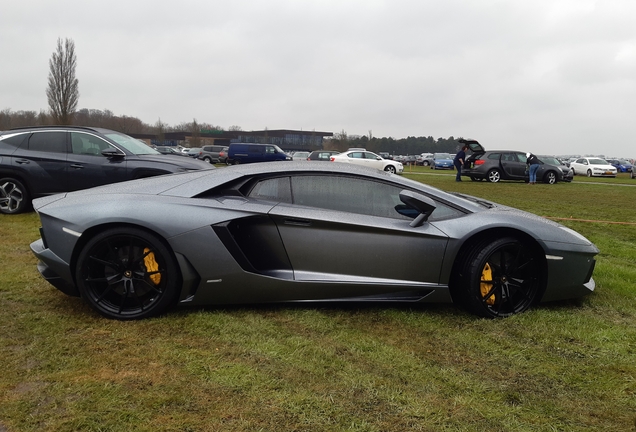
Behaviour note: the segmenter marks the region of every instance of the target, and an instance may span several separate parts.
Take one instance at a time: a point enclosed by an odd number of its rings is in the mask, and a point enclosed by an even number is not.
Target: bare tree
[[[48,79],[47,97],[53,120],[55,124],[71,124],[74,113],[77,107],[79,97],[78,84],[78,80],[75,75],[76,63],[76,59],[74,42],[70,39],[66,38],[63,45],[61,38],[58,38],[56,51],[53,53],[49,63],[50,69]]]
[[[196,120],[197,119],[193,119],[193,121],[190,125],[190,127],[191,137],[189,141],[191,149],[192,148],[196,148],[201,147],[201,129],[199,125]]]

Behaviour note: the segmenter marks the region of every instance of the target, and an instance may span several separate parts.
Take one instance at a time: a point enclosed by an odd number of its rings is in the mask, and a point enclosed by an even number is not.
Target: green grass
[[[600,247],[595,276],[597,291],[584,299],[540,306],[528,312],[503,320],[480,320],[449,305],[394,306],[382,307],[357,305],[240,307],[174,311],[165,316],[138,322],[118,322],[101,318],[79,299],[64,296],[39,277],[28,244],[39,237],[37,215],[0,216],[0,260],[3,269],[0,284],[0,350],[3,372],[0,376],[0,431],[172,431],[404,431],[408,430],[441,431],[579,431],[634,430],[636,413],[636,226],[567,220],[561,222],[585,235]],[[636,183],[622,178],[593,181],[578,177],[570,184],[528,186],[523,183],[454,182],[454,174],[421,169],[408,173],[404,175],[446,190],[464,192],[551,217],[636,223],[636,188],[615,185]]]

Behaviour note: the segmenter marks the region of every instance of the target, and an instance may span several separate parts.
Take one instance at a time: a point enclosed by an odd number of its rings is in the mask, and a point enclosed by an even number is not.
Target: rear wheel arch
[[[143,226],[127,223],[108,223],[91,227],[83,232],[77,243],[75,245],[71,257],[70,268],[74,279],[74,283],[77,284],[75,278],[77,262],[79,254],[84,248],[89,241],[102,232],[117,228],[125,228],[138,229],[156,237],[169,249],[174,257],[175,253],[174,252],[166,240],[159,234],[155,231]]]
[[[124,320],[145,318],[163,313],[176,304],[182,288],[182,275],[174,252],[164,238],[151,230],[133,224],[110,224],[101,226],[86,232],[82,242],[77,245],[74,252],[74,278],[81,295],[97,312],[109,318]]]

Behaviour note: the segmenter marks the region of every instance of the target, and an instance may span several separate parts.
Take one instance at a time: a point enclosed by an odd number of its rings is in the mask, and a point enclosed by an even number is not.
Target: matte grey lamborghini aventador
[[[114,319],[139,319],[163,313],[174,305],[195,305],[311,301],[455,302],[481,317],[499,317],[521,312],[538,302],[578,297],[594,290],[592,275],[598,249],[583,236],[561,225],[526,212],[468,196],[447,193],[398,176],[371,169],[334,163],[283,162],[255,164],[156,177],[37,199],[33,202],[42,222],[42,238],[31,245],[43,277],[66,294],[82,296],[97,312]]]

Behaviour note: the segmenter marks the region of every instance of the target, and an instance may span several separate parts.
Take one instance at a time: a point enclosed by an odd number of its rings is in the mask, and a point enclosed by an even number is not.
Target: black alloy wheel
[[[495,169],[491,169],[487,174],[487,180],[492,183],[500,182],[501,178],[501,174],[499,170]]]
[[[28,192],[25,186],[18,180],[11,178],[0,179],[0,213],[9,214],[15,214],[23,212],[28,208],[30,201]]]
[[[505,317],[525,311],[534,304],[539,301],[545,287],[544,267],[537,253],[518,239],[511,237],[507,237],[481,244],[474,248],[464,261],[459,280],[460,300],[469,311],[480,316],[490,318]]]
[[[181,277],[173,254],[157,237],[143,230],[135,228],[114,228],[100,233],[89,241],[80,253],[76,269],[76,280],[81,295],[96,311],[109,318],[128,320],[145,318],[161,314],[174,304],[180,291]]]

